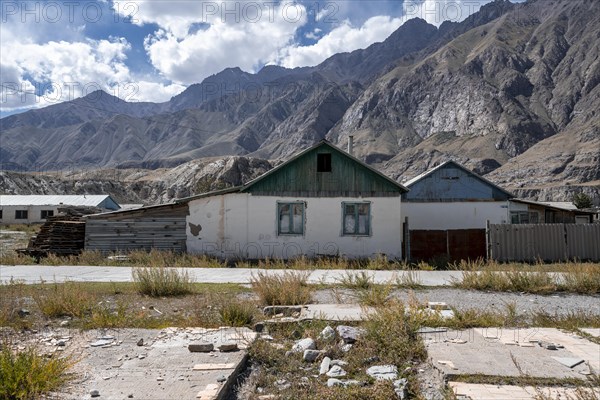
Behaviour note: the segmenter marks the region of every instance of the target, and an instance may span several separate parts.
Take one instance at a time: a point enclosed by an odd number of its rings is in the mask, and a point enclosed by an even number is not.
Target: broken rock
[[[370,376],[378,380],[396,380],[398,375],[397,367],[394,365],[384,365],[380,366],[373,366],[367,369],[366,373]]]
[[[321,353],[319,350],[305,350],[303,354],[303,360],[309,362],[314,362]]]
[[[329,377],[336,378],[342,377],[347,375],[346,371],[341,367],[336,365],[336,366],[331,367],[331,369],[325,374]]]
[[[331,358],[329,357],[324,357],[324,358],[321,363],[320,368],[319,375],[321,375],[325,374],[329,371],[331,363]]]
[[[210,352],[214,350],[214,344],[212,343],[194,343],[188,345],[188,350],[191,352],[197,352],[206,353]]]
[[[335,337],[335,330],[330,326],[326,326],[320,334],[319,337],[321,340],[328,341],[333,340]]]
[[[238,346],[237,343],[233,342],[227,342],[229,343],[224,343],[219,346],[218,348],[220,352],[227,352],[236,351],[238,350]]]
[[[310,338],[306,338],[297,342],[292,348],[292,352],[303,352],[306,350],[315,350],[316,348],[316,344],[314,340]]]
[[[337,327],[337,331],[339,335],[346,344],[350,344],[355,343],[358,339],[362,332],[362,331],[357,328],[349,326],[345,326],[341,325]]]

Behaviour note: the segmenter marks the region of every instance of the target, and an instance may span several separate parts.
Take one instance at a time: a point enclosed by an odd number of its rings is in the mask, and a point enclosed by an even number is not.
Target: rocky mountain
[[[122,169],[191,168],[225,156],[244,156],[253,159],[283,159],[323,138],[345,147],[349,135],[355,136],[355,154],[401,182],[451,157],[511,189],[538,194],[548,200],[549,187],[561,187],[559,197],[579,186],[596,193],[600,178],[600,45],[600,2],[593,0],[533,0],[515,5],[505,0],[496,0],[460,23],[445,22],[438,28],[416,18],[405,23],[385,41],[354,52],[334,55],[316,67],[289,69],[269,65],[254,75],[232,67],[191,86],[165,104],[131,103],[98,91],[83,98],[1,119],[0,163],[3,169],[23,170]],[[165,200],[164,192],[171,187],[169,183],[156,189],[155,199]],[[190,193],[197,189],[192,182],[182,191]],[[166,180],[177,177],[161,171]]]
[[[268,161],[251,158],[234,156],[211,160],[196,160],[182,164],[172,169],[116,169],[70,170],[45,174],[22,173],[10,171],[0,171],[0,187],[3,194],[110,194],[121,204],[144,204],[148,205],[166,203],[174,199],[214,190],[241,185],[268,171],[272,166]]]
[[[401,65],[371,84],[349,109],[330,134],[336,143],[343,143],[350,133],[358,140],[375,141],[357,150],[363,157],[377,152],[382,160],[389,159],[384,168],[402,180],[449,158],[457,159],[481,173],[488,173],[505,164],[496,175],[504,183],[512,183],[512,177],[528,157],[532,160],[548,157],[548,164],[567,149],[561,142],[567,141],[570,151],[555,165],[533,163],[534,170],[521,172],[530,179],[538,178],[550,182],[571,179],[576,182],[600,180],[598,131],[600,122],[597,112],[600,101],[600,70],[598,38],[600,34],[600,3],[589,1],[534,1],[518,7],[490,22],[467,31],[415,65]],[[517,157],[530,149],[530,156]]]

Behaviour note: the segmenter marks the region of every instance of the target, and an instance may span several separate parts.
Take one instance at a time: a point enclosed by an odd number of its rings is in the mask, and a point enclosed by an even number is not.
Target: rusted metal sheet
[[[464,230],[448,230],[449,256],[450,261],[473,260],[480,258],[484,259],[486,256],[486,248],[485,229],[468,229]]]
[[[410,261],[424,261],[439,260],[456,261],[481,258],[485,258],[486,254],[486,248],[485,229],[468,229],[464,230],[410,230]]]
[[[600,261],[600,225],[550,224],[491,224],[489,231],[490,258],[500,261],[562,261],[574,259],[596,261]]]

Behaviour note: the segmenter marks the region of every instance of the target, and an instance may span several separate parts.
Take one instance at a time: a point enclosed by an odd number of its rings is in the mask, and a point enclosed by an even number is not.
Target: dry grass
[[[24,300],[26,287],[24,283],[11,278],[9,281],[4,284],[0,284],[0,289],[3,289],[0,293],[0,326],[15,325],[23,328],[26,323],[18,314],[19,310],[23,309],[25,304]]]
[[[139,293],[154,297],[173,296],[179,296],[189,294],[193,292],[193,283],[192,279],[187,271],[160,266],[152,266],[148,267],[134,267],[132,271],[133,279]]]
[[[519,269],[515,268],[499,270],[494,263],[484,268],[481,263],[469,263],[463,262],[456,267],[463,271],[461,280],[454,282],[454,286],[459,288],[481,290],[537,293],[544,294],[562,291],[575,293],[594,294],[600,293],[600,265],[591,263],[566,263],[561,268],[562,272],[547,272],[545,266],[539,264]]]
[[[418,314],[409,312],[403,302],[393,301],[386,306],[378,309],[376,313],[371,314],[362,326],[366,331],[364,336],[358,343],[358,347],[363,355],[377,356],[382,364],[391,364],[399,366],[410,364],[414,361],[422,361],[426,359],[427,353],[424,345],[417,332],[423,322]]]
[[[337,284],[345,288],[350,289],[354,289],[367,290],[374,286],[374,276],[365,271],[355,272],[345,271],[342,276],[336,279]]]
[[[209,328],[224,326],[220,311],[230,304],[240,302],[239,296],[250,290],[237,284],[193,284],[194,294],[186,296],[172,297],[151,297],[139,294],[135,283],[87,283],[83,282],[47,283],[28,285],[13,281],[0,286],[0,326],[11,327],[20,331],[26,328],[39,330],[61,323],[68,315],[70,322],[70,327],[87,329],[106,328],[135,328],[160,329],[170,326],[201,326]],[[31,313],[26,316],[20,316],[18,312],[22,307]]]
[[[257,308],[253,303],[247,302],[234,301],[223,304],[219,311],[222,322],[229,326],[236,327],[240,327],[247,326],[253,323],[257,314]]]
[[[305,271],[285,271],[282,273],[270,273],[260,271],[252,275],[251,284],[253,289],[259,297],[261,303],[265,305],[302,305],[311,302],[313,288],[306,283],[311,272]]]
[[[67,370],[74,365],[73,360],[67,357],[60,358],[56,357],[49,358],[38,354],[34,348],[28,348],[22,351],[14,352],[5,345],[0,350],[0,398],[8,400],[36,400],[45,394],[59,389],[68,379]]]
[[[253,373],[251,377],[251,392],[247,398],[256,399],[257,395],[252,389],[259,387],[264,388],[260,393],[269,394],[273,393],[283,399],[342,399],[387,400],[397,398],[391,382],[376,382],[365,373],[366,369],[371,365],[395,364],[400,372],[426,358],[425,346],[416,331],[415,320],[405,312],[404,305],[397,303],[393,303],[371,316],[369,320],[359,323],[358,327],[362,329],[363,333],[350,352],[344,353],[341,349],[341,345],[338,340],[326,341],[318,338],[327,321],[304,321],[292,324],[276,324],[269,327],[269,334],[273,336],[278,346],[264,340],[258,340],[253,343],[249,352]],[[326,384],[327,376],[318,376],[314,373],[318,368],[318,362],[310,365],[302,361],[302,353],[288,355],[286,352],[297,338],[317,337],[317,346],[326,355],[333,359],[341,359],[349,363],[343,368],[349,374],[343,379],[354,379],[364,382],[365,386],[337,387],[328,388]],[[400,375],[409,379],[409,398],[419,398],[418,388],[410,384],[414,379],[412,371]],[[281,390],[277,387],[276,381],[282,378],[291,383],[291,387]]]
[[[393,286],[389,284],[385,284],[383,285],[374,285],[367,289],[361,289],[357,291],[357,296],[360,304],[366,306],[378,307],[386,305],[390,300],[390,296],[393,289]]]
[[[421,289],[425,287],[420,279],[418,271],[409,270],[403,272],[396,277],[395,283],[398,288],[415,289]]]
[[[80,318],[90,313],[95,301],[95,297],[84,289],[81,283],[73,282],[67,282],[63,283],[54,283],[43,290],[40,288],[34,293],[33,297],[38,307],[45,316],[51,318],[55,318],[67,316]]]

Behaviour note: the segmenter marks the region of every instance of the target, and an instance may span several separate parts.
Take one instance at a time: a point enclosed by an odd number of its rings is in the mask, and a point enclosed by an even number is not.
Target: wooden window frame
[[[15,210],[15,220],[27,220],[28,218],[28,210]]]
[[[352,202],[342,202],[342,236],[352,236],[367,237],[371,236],[372,232],[371,221],[371,202]],[[351,205],[356,206],[354,214],[355,228],[355,232],[347,232],[345,220],[346,216],[346,206]],[[368,208],[367,219],[366,223],[367,233],[358,233],[359,215],[359,206],[364,206],[365,204]]]
[[[277,236],[304,236],[305,230],[305,220],[306,206],[305,202],[300,201],[290,202],[281,202],[277,202],[276,212],[277,228]],[[286,206],[290,206],[290,210],[288,215],[289,221],[288,221],[290,228],[291,226],[290,232],[282,232],[281,225],[281,208]],[[295,232],[294,219],[294,207],[300,206],[302,211],[301,222],[301,227],[300,232]]]

